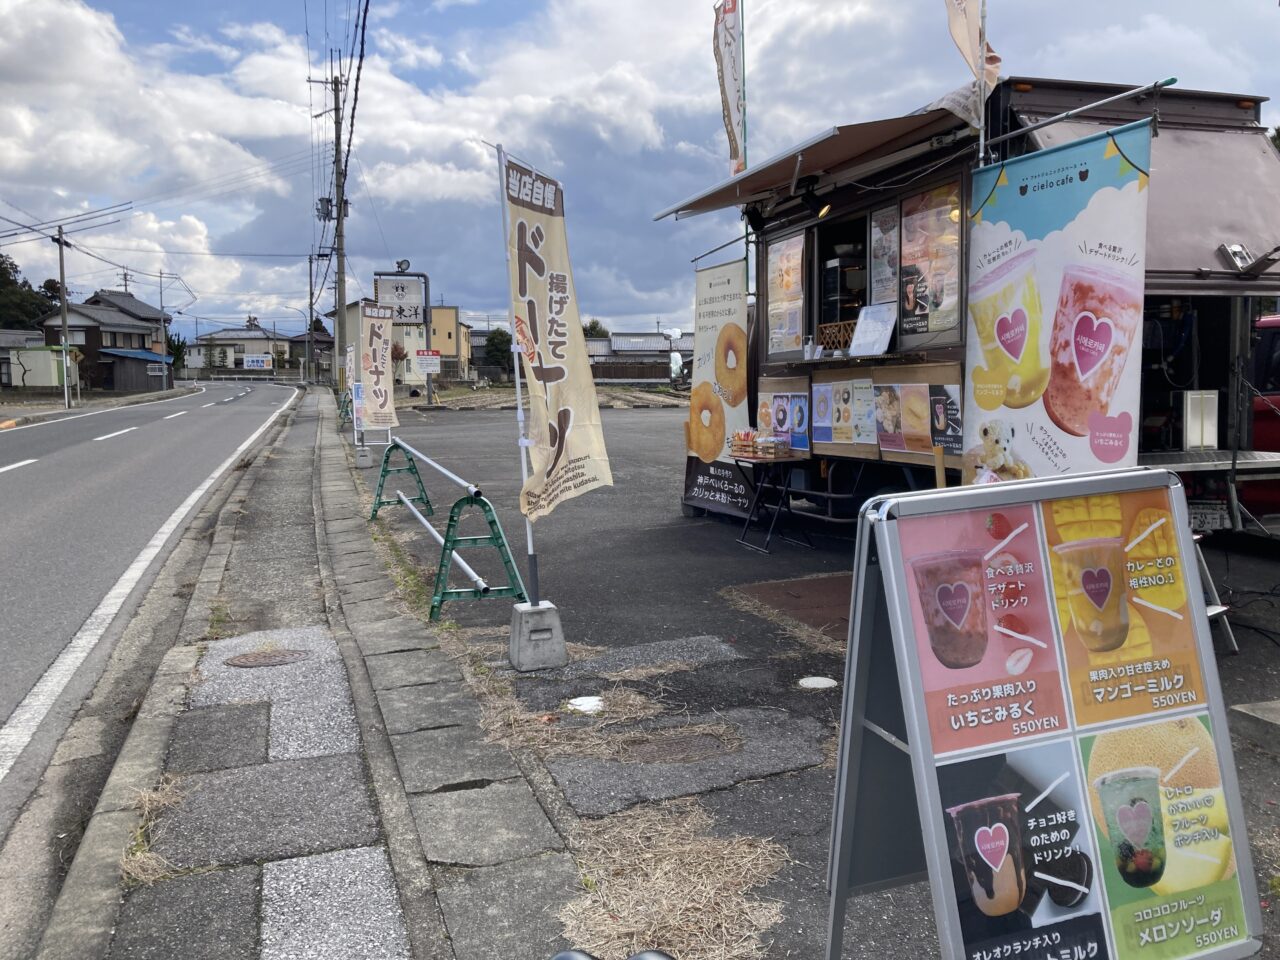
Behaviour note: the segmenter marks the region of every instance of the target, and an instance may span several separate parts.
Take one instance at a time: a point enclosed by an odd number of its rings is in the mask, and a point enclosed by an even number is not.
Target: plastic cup
[[[986,606],[983,579],[983,553],[976,550],[959,550],[921,556],[911,561],[919,598],[926,622],[931,649],[935,657],[942,665],[951,669],[964,669],[978,664],[985,656],[988,640],[985,610]]]
[[[1025,408],[1041,397],[1050,379],[1049,368],[1042,362],[1040,345],[1042,323],[1041,302],[1035,277],[1036,249],[1032,248],[1015,255],[1002,263],[975,284],[969,293],[968,308],[982,348],[985,368],[1006,381],[1004,405],[1013,408]]]
[[[1085,647],[1092,652],[1112,651],[1123,645],[1128,635],[1129,626],[1124,545],[1125,541],[1119,538],[1096,538],[1064,543],[1052,548],[1060,561],[1067,588],[1068,603],[1074,628]]]
[[[991,797],[949,808],[947,812],[951,817],[974,903],[983,914],[992,917],[1004,916],[1017,910],[1026,892],[1025,858],[1022,843],[1019,807],[1020,793]]]
[[[1166,859],[1159,782],[1160,771],[1153,767],[1135,767],[1114,771],[1097,778],[1094,783],[1103,811],[1117,869],[1122,879],[1130,886],[1144,888],[1157,883],[1163,875]]]
[[[1070,265],[1064,270],[1050,343],[1051,375],[1044,397],[1045,411],[1061,429],[1076,436],[1088,435],[1090,413],[1108,414],[1142,318],[1143,290],[1142,276],[1090,265]]]

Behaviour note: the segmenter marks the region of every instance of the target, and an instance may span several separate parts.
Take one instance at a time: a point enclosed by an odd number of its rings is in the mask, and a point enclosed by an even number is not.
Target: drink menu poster
[[[1185,571],[1194,558],[1183,555],[1167,488],[903,518],[897,524],[911,619],[907,646],[914,648],[932,745],[955,902],[966,954],[971,960],[1016,956],[1044,960],[1064,957],[1175,960],[1206,955],[1249,938],[1235,843],[1247,851],[1247,837],[1233,835],[1219,752],[1215,743]]]

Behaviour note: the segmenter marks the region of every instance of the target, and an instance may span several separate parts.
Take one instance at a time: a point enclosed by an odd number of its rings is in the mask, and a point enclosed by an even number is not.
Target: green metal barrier
[[[386,449],[383,456],[381,469],[376,487],[370,520],[376,519],[380,508],[399,502],[399,498],[384,498],[383,494],[386,481],[389,475],[405,473],[411,474],[417,487],[418,495],[407,499],[424,505],[426,516],[434,516],[434,510],[417,469],[413,454],[399,443],[393,441]],[[392,454],[397,451],[403,456],[405,463],[398,467],[390,467]]]
[[[380,507],[403,503],[441,547],[441,554],[435,579],[429,620],[438,621],[443,604],[452,599],[479,599],[489,597],[511,597],[527,602],[527,594],[494,508],[480,490],[394,436],[384,455],[370,519],[376,519]],[[451,506],[445,534],[438,532],[427,519],[434,512],[417,469],[415,460],[421,460],[467,491]],[[491,587],[457,552],[460,548],[489,547],[497,550],[505,571],[507,582],[505,586]],[[485,520],[489,533],[483,536],[460,536],[458,530],[464,511],[471,507],[478,508]],[[384,489],[387,477],[399,473],[412,474],[419,494],[412,498],[397,490],[395,498],[384,498]],[[455,564],[473,585],[469,588],[449,588],[448,583],[449,572]],[[391,467],[391,456],[396,450],[406,459],[403,466]],[[425,514],[416,507],[415,502],[425,506]]]

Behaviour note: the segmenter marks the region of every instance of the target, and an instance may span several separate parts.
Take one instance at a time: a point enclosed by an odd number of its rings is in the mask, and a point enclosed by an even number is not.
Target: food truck
[[[696,345],[684,507],[745,515],[764,460],[786,461],[769,483],[788,503],[834,522],[855,522],[859,505],[871,494],[935,486],[941,469],[951,481],[1021,477],[1020,461],[1008,455],[1024,426],[1018,415],[982,420],[980,443],[975,443],[974,379],[986,376],[965,338],[986,309],[990,285],[1006,283],[1020,268],[1016,255],[979,279],[973,271],[974,216],[992,196],[975,196],[979,132],[966,114],[963,91],[913,114],[835,127],[657,214],[678,219],[737,207],[745,223],[746,262],[724,276],[699,272],[699,317],[717,314],[717,286],[743,285],[743,334],[733,330]],[[1132,321],[1095,319],[1102,344],[1127,343],[1117,365],[1141,372],[1131,416],[1140,464],[1173,468],[1187,487],[1194,527],[1205,529],[1250,527],[1250,504],[1275,510],[1280,452],[1257,448],[1280,433],[1275,424],[1280,357],[1255,353],[1258,341],[1275,339],[1280,278],[1280,155],[1260,121],[1263,96],[1015,77],[1000,81],[985,102],[985,168],[1150,120],[1150,159],[1136,188],[1146,190],[1145,266],[1139,265]],[[1024,317],[1021,329],[1005,314],[992,322],[1018,341],[999,388],[1005,405],[1017,408],[1024,393],[1074,434],[1080,389],[1046,387],[1056,288],[1043,292],[1043,331]],[[1082,167],[1048,173],[1079,186],[1091,173]],[[1064,457],[1055,470],[1097,469]]]

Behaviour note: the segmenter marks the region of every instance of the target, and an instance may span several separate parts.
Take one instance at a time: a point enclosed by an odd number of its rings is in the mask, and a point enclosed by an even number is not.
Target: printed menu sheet
[[[1067,957],[1168,960],[1196,957],[1249,937],[1219,753],[1215,745],[1185,571],[1194,558],[1183,556],[1167,488],[906,518],[898,521],[905,589],[910,603],[909,644],[914,648],[935,761],[958,918],[969,960],[1016,956],[1045,960]]]

